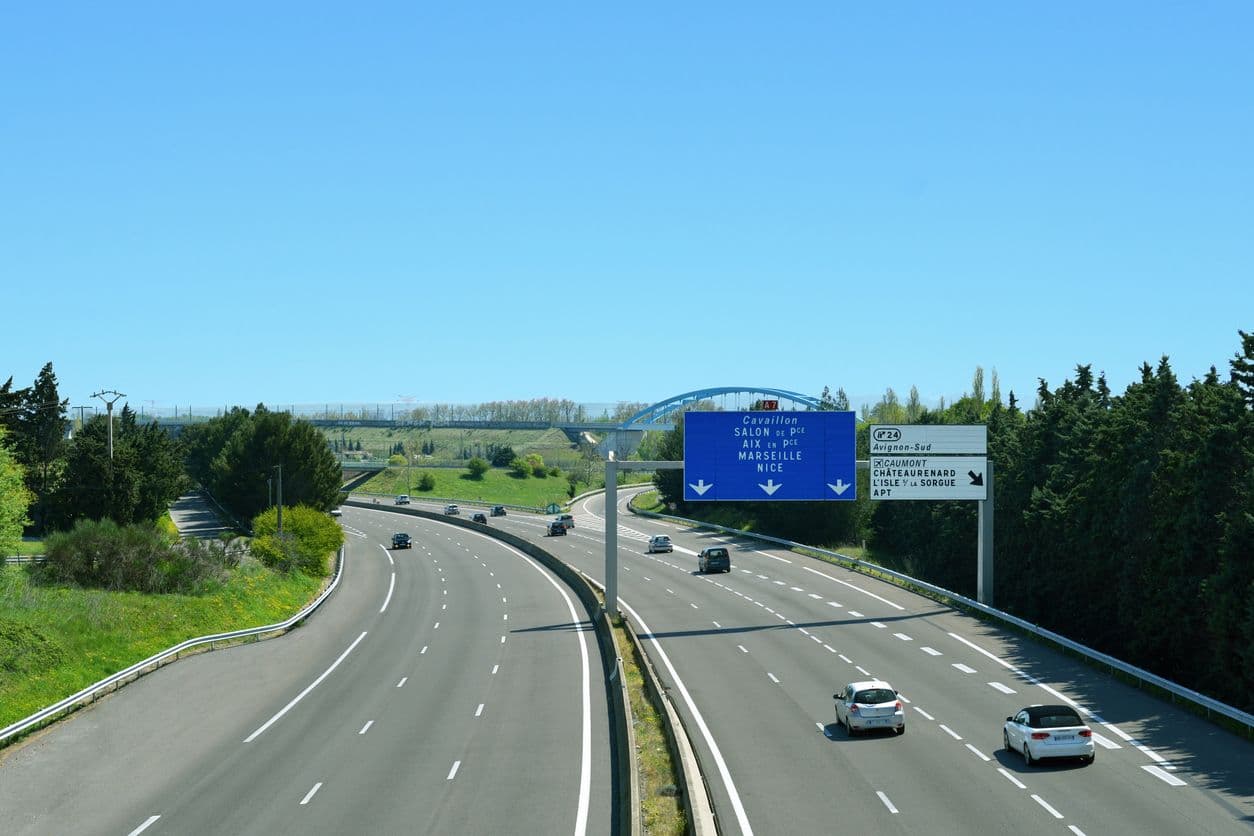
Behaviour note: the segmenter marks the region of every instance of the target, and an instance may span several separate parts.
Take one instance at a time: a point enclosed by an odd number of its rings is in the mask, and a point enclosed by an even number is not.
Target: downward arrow
[[[838,496],[843,494],[848,488],[853,485],[845,483],[839,477],[835,484],[828,483],[828,485]]]
[[[713,487],[713,483],[706,484],[703,478],[696,484],[689,483],[689,486],[700,496],[705,495],[703,494]]]
[[[775,484],[772,479],[768,479],[768,483],[764,484],[759,483],[759,487],[763,489],[768,496],[773,495],[777,490],[783,486],[782,484]]]
[[[968,471],[972,486],[983,486],[983,473],[978,474],[973,471]]]

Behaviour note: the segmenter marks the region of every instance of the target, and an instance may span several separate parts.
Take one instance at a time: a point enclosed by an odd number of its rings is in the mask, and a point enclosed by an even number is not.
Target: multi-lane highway
[[[1190,714],[1037,643],[895,587],[807,557],[733,540],[733,572],[706,577],[695,573],[697,549],[727,537],[626,514],[619,509],[620,604],[650,638],[647,645],[693,737],[724,833],[896,832],[921,834],[1018,833],[1063,834],[1221,834],[1254,832],[1254,746]],[[1020,755],[1002,750],[1003,719],[1027,704],[1076,701],[1094,729],[1098,755],[1093,766],[1062,763],[1028,768]],[[888,679],[906,701],[907,734],[850,738],[835,726],[832,695],[848,682],[873,677]],[[578,503],[570,536],[543,538],[548,549],[597,579],[604,573],[603,499],[596,497]],[[534,538],[543,537],[542,518],[514,514],[489,523]],[[670,534],[677,546],[673,554],[646,555],[645,540],[655,533]]]
[[[610,831],[613,786],[609,723],[596,638],[575,594],[523,553],[481,534],[432,521],[365,510],[346,509],[343,518],[348,540],[342,588],[304,625],[282,638],[205,654],[165,667],[11,750],[0,760],[0,833],[14,834],[604,833]],[[383,547],[400,527],[414,536],[415,548],[390,552]]]

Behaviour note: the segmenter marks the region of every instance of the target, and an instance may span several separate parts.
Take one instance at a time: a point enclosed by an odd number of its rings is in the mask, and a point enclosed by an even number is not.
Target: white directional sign
[[[962,456],[872,456],[870,463],[870,498],[877,500],[985,500],[987,496],[985,480],[987,461],[986,457]]]
[[[987,455],[987,425],[871,425],[870,430],[870,455],[919,455],[970,454]]]

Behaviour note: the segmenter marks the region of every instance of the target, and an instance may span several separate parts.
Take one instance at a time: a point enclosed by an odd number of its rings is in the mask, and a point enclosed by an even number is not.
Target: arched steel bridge
[[[812,396],[772,387],[728,386],[700,389],[674,396],[643,409],[624,421],[618,429],[629,430],[658,430],[671,429],[673,425],[667,419],[692,404],[729,395],[759,395],[786,401],[807,409],[817,409],[820,405],[820,400]]]

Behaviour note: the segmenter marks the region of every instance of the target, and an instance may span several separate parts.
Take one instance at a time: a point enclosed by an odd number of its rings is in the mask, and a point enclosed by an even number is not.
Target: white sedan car
[[[1024,708],[1012,717],[1007,717],[1003,730],[1003,740],[1006,749],[1022,754],[1028,767],[1044,758],[1065,757],[1082,759],[1087,765],[1095,760],[1095,748],[1090,727],[1084,723],[1075,709],[1066,705],[1037,705]]]
[[[905,733],[905,718],[903,705],[896,691],[886,681],[870,680],[850,683],[838,694],[833,695],[838,725],[843,725],[850,736],[862,731],[876,729],[891,729],[898,735]]]

